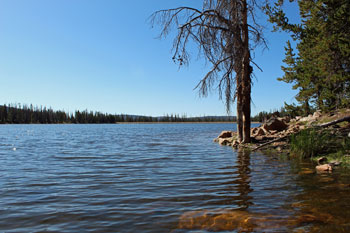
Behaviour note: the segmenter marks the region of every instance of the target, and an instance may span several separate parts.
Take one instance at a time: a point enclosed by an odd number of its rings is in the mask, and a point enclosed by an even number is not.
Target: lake
[[[223,130],[235,130],[235,124],[126,124],[104,125],[0,125],[0,232],[212,232],[237,232],[241,230],[248,232],[350,232],[350,174],[339,169],[331,174],[315,174],[313,165],[306,162],[296,163],[271,154],[239,152],[229,147],[220,146],[212,141]]]

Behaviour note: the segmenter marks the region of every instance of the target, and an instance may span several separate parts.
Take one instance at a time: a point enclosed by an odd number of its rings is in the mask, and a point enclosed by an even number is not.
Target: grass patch
[[[298,133],[291,136],[290,141],[291,151],[292,155],[302,158],[312,158],[327,155],[332,155],[338,158],[347,154],[350,149],[350,138],[347,137],[337,136],[329,130],[312,128],[310,128],[301,131]]]

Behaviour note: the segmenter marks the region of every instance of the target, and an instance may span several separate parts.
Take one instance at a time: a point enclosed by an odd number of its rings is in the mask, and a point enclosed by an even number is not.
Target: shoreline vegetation
[[[305,117],[297,116],[291,119],[289,116],[281,117],[277,115],[273,115],[259,127],[251,128],[252,142],[244,144],[237,142],[237,132],[229,131],[224,131],[213,141],[225,146],[230,146],[236,149],[240,149],[252,151],[271,152],[286,155],[290,158],[301,159],[301,160],[310,159],[316,163],[316,172],[332,172],[335,168],[340,166],[350,168],[350,109],[341,109],[333,112],[325,113],[318,111]]]
[[[156,117],[150,116],[123,114],[113,114],[89,111],[85,110],[81,111],[77,110],[71,113],[60,110],[56,111],[51,108],[40,106],[41,107],[31,105],[11,104],[7,105],[0,105],[0,124],[108,124],[139,123],[219,123],[223,123],[227,122],[231,123],[236,121],[236,117],[232,116],[207,116],[191,117],[184,114],[166,114],[163,116],[158,116]]]
[[[34,106],[33,105],[9,104],[0,105],[0,124],[128,124],[133,123],[144,124],[167,123],[236,123],[236,116],[205,116],[191,117],[184,114],[166,114],[163,116],[158,116],[156,117],[150,116],[123,114],[113,114],[89,111],[85,110],[81,111],[77,110],[71,113],[61,110],[56,111],[51,108]],[[262,119],[269,114],[266,112],[262,112],[252,118],[252,123],[260,123]]]

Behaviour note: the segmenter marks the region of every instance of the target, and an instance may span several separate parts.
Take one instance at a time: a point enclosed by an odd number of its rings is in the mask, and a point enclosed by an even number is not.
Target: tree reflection
[[[242,149],[237,150],[237,169],[238,177],[237,181],[238,185],[238,189],[237,190],[239,194],[238,204],[241,209],[246,209],[251,205],[253,204],[252,199],[252,197],[248,194],[253,191],[253,190],[250,185],[251,180],[250,157],[250,151]]]

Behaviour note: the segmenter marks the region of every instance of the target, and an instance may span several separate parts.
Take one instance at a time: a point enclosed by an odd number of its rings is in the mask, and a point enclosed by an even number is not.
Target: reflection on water
[[[194,230],[203,230],[213,232],[233,231],[246,232],[345,232],[349,232],[350,228],[349,218],[350,214],[349,206],[350,183],[349,174],[345,171],[340,171],[334,174],[317,174],[311,164],[305,164],[301,168],[299,165],[295,168],[301,176],[294,174],[298,184],[303,190],[295,195],[290,195],[291,200],[285,200],[286,205],[279,207],[283,209],[273,213],[270,208],[265,211],[252,212],[254,209],[254,196],[249,194],[254,191],[250,186],[251,173],[250,164],[250,151],[237,151],[237,168],[238,178],[233,182],[238,182],[238,187],[237,192],[240,194],[233,197],[238,206],[234,208],[220,209],[207,209],[185,212],[180,216],[178,227],[173,233],[184,232]],[[281,177],[275,177],[276,180]],[[324,185],[325,182],[330,185]]]
[[[237,165],[238,179],[237,179],[239,183],[238,187],[239,197],[240,201],[239,206],[241,209],[247,209],[250,205],[254,204],[252,202],[252,197],[248,195],[252,190],[250,186],[251,173],[250,164],[250,153],[244,150],[240,150],[238,151],[237,152]]]
[[[211,141],[220,131],[230,129],[231,124],[163,124],[159,125],[0,125],[0,232],[88,232],[204,232],[208,231],[225,232],[350,232],[350,174],[338,170],[331,174],[316,174],[310,164],[294,164],[290,161],[281,161],[274,156],[233,150],[228,147],[221,147]]]

